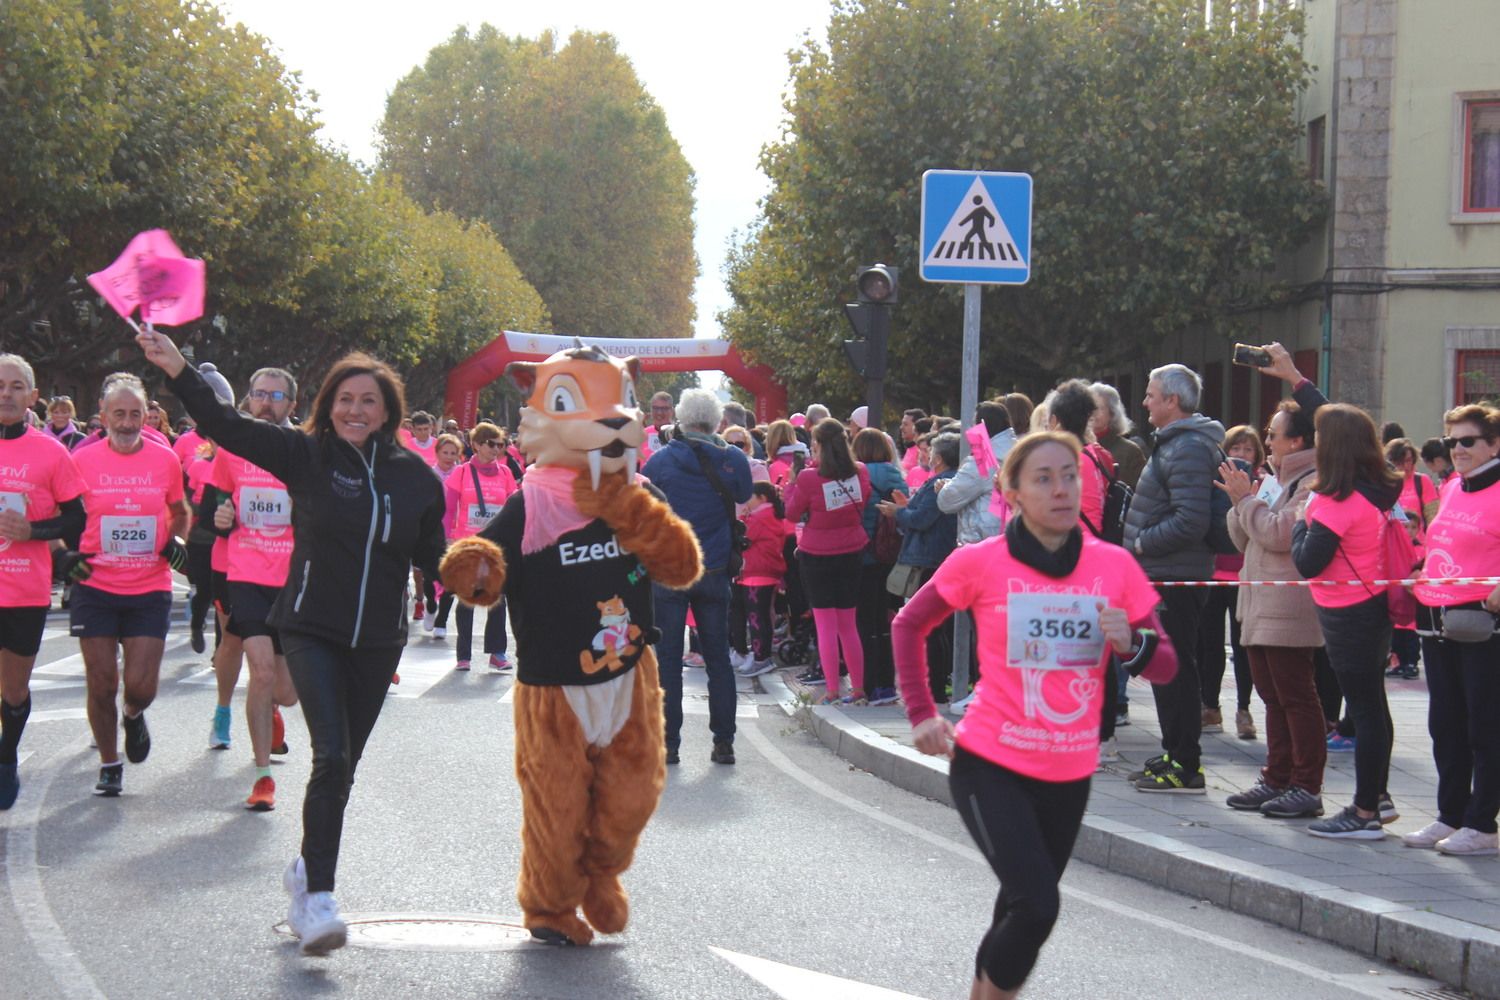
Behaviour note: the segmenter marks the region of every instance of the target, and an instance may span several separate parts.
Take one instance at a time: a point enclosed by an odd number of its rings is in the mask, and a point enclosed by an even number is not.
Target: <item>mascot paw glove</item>
[[[607,514],[611,512],[617,503],[621,493],[634,484],[625,471],[601,475],[597,490],[590,487],[590,476],[582,471],[574,481],[573,488],[573,499],[579,510],[585,516],[604,519],[609,523]]]
[[[506,572],[503,551],[492,542],[477,536],[470,536],[456,542],[450,546],[440,565],[440,571],[444,588],[455,595],[466,605],[490,607],[498,603],[502,596]]]

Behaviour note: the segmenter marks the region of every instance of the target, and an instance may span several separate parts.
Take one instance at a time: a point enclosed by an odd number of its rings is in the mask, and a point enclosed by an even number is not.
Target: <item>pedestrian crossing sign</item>
[[[1032,177],[1024,173],[985,171],[929,170],[923,173],[920,228],[922,256],[918,273],[930,283],[1024,284],[1029,280],[1031,260]]]

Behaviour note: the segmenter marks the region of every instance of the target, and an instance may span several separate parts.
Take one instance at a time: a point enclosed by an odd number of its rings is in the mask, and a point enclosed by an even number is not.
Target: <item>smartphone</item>
[[[1233,363],[1242,366],[1262,368],[1269,367],[1272,363],[1270,355],[1265,349],[1241,343],[1237,343],[1234,348]]]

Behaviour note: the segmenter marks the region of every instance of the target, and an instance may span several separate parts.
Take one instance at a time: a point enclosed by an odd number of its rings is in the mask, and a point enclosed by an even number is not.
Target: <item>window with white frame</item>
[[[1461,211],[1465,213],[1500,213],[1500,99],[1466,100],[1463,106],[1463,137]]]

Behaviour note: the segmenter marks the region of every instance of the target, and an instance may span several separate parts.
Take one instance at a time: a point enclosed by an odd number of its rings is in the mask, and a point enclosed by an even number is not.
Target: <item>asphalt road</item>
[[[32,722],[23,744],[22,797],[0,820],[0,998],[380,998],[453,997],[765,1000],[967,997],[974,947],[984,930],[997,886],[953,811],[850,768],[771,707],[742,696],[736,767],[710,764],[706,713],[688,715],[682,756],[626,880],[634,913],[626,933],[581,949],[534,946],[514,931],[520,802],[513,774],[508,676],[451,673],[451,643],[415,640],[361,766],[347,817],[337,896],[352,926],[351,946],[326,959],[304,959],[277,925],[285,915],[279,873],[297,849],[308,752],[299,714],[287,713],[291,754],[276,766],[279,808],[259,815],[242,808],[254,775],[239,706],[231,751],[206,749],[214,693],[206,661],[172,636],[159,698],[148,714],[155,745],[147,763],[126,766],[124,796],[110,801],[91,794],[98,766],[83,716],[82,668],[60,617],[39,661]],[[1441,986],[1330,945],[1077,863],[1067,873],[1062,918],[1024,994],[1031,997],[1394,998]]]

